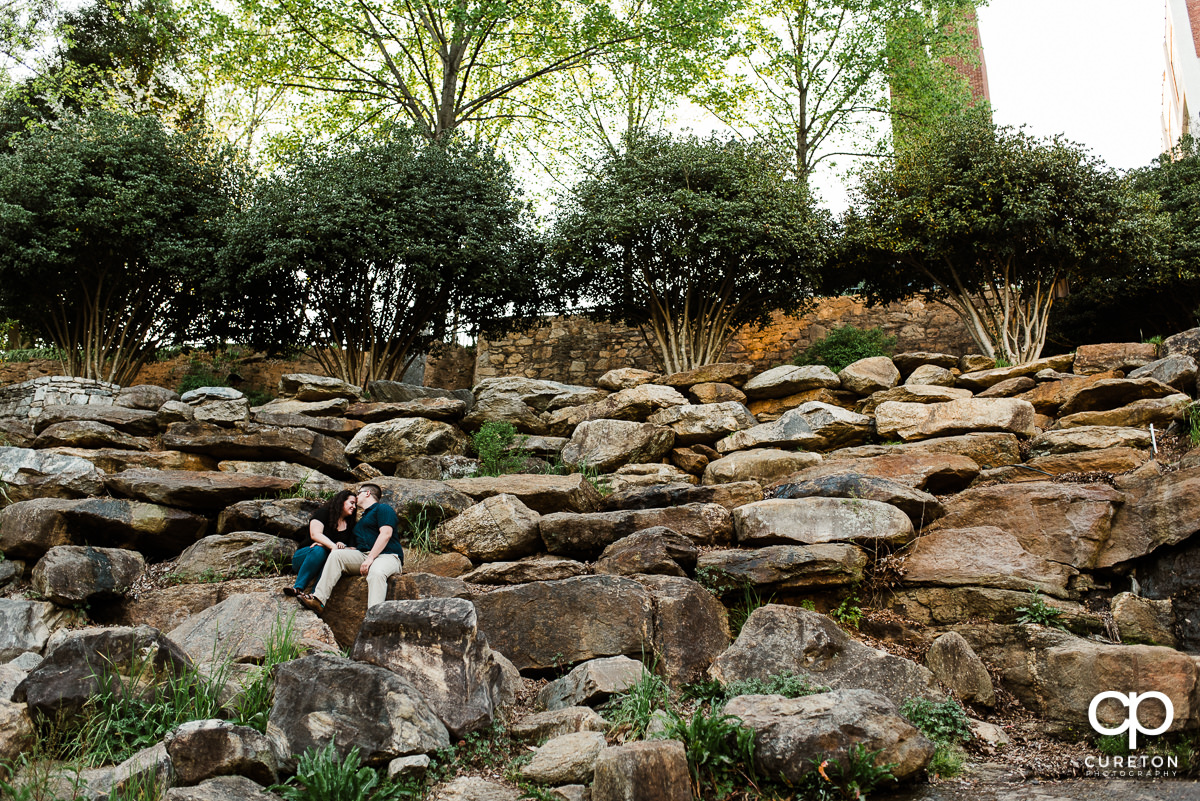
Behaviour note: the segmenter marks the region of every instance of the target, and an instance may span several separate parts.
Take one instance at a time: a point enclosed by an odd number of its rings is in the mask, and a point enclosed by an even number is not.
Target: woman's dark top
[[[339,541],[350,544],[355,521],[353,517],[347,517],[347,528],[339,532],[336,528],[336,512],[324,505],[310,516],[309,525],[314,520],[321,522],[323,526],[324,534],[335,543]],[[308,524],[306,524],[300,533],[299,540],[302,546],[318,544],[312,540]],[[330,522],[330,517],[334,517],[334,522]]]

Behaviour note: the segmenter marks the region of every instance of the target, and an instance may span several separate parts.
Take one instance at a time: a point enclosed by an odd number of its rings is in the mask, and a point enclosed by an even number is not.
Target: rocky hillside
[[[512,798],[554,787],[563,799],[683,798],[756,775],[809,788],[840,784],[864,755],[905,783],[946,771],[923,709],[967,709],[974,718],[973,761],[1005,760],[1015,733],[1060,736],[1078,746],[1067,761],[1034,765],[1051,776],[1075,773],[1093,748],[1088,706],[1100,691],[1165,693],[1174,708],[1167,735],[1200,729],[1200,451],[1189,453],[1200,328],[1156,344],[1101,345],[1015,367],[927,352],[861,360],[836,374],[822,366],[782,366],[754,375],[747,365],[725,363],[666,377],[635,369],[612,370],[593,387],[500,377],[454,392],[381,381],[363,389],[313,375],[285,375],[278,400],[252,409],[237,390],[209,387],[178,396],[154,385],[123,388],[111,405],[45,406],[35,419],[0,418],[0,480],[9,504],[0,513],[0,661],[0,758],[43,752],[48,722],[97,721],[103,692],[182,681],[219,684],[219,702],[200,717],[80,768],[78,797],[112,798],[143,781],[173,787],[163,798],[271,798],[263,788],[307,768],[300,756],[329,745],[442,798]],[[280,594],[297,533],[328,493],[370,478],[402,517],[408,558],[385,603],[367,612],[365,580],[344,578],[321,618]],[[754,734],[726,774],[704,763],[685,726],[720,706]],[[508,446],[512,473],[493,476],[469,453],[473,433],[503,421],[522,434]],[[464,759],[463,747],[484,742],[479,752],[527,754],[500,771]],[[643,716],[607,700],[654,691]],[[1106,701],[1098,719],[1116,726],[1129,710]],[[1164,721],[1157,701],[1140,709],[1146,730]],[[35,782],[37,760],[27,758],[18,781]],[[265,693],[258,716],[246,712],[252,692]]]

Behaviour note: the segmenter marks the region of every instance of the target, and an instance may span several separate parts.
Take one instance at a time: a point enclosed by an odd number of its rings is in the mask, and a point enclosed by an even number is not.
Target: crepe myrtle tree
[[[509,166],[489,149],[453,136],[433,143],[409,128],[396,128],[377,136],[326,146],[311,146],[256,187],[254,200],[229,228],[228,243],[221,256],[222,272],[248,302],[232,321],[230,335],[259,346],[284,343],[308,349],[329,374],[360,386],[379,379],[397,379],[424,348],[462,329],[471,334],[493,334],[528,324],[547,298],[538,241]]]
[[[243,180],[229,152],[198,126],[185,131],[168,131],[157,119],[97,111],[84,115],[64,115],[51,126],[37,127],[10,140],[10,150],[0,153],[0,305],[28,334],[60,348],[66,374],[127,384],[158,346],[203,336],[202,326],[222,304],[212,269],[224,222]]]
[[[993,126],[983,115],[969,113],[951,118],[889,159],[865,170],[842,222],[838,283],[861,293],[871,305],[918,296],[944,304],[960,317],[981,353],[1019,365],[1040,357],[1056,297],[1079,279],[1118,275],[1158,257],[1158,242],[1165,228],[1152,194],[1135,192],[1130,183],[1079,147],[1060,138],[1036,139],[1019,130]]]
[[[562,295],[589,306],[592,318],[638,326],[667,373],[691,369],[718,361],[736,332],[745,326],[765,326],[777,310],[795,316],[810,306],[830,241],[831,222],[827,214],[815,208],[804,184],[789,177],[787,167],[770,148],[735,140],[657,135],[631,142],[601,163],[594,176],[577,184],[555,220],[550,238],[549,257],[563,283]]]

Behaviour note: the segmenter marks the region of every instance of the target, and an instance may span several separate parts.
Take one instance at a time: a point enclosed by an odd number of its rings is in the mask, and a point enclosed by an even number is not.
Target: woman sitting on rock
[[[351,491],[345,490],[338,493],[314,513],[308,525],[308,533],[313,544],[295,550],[293,558],[293,568],[298,575],[293,587],[284,587],[284,595],[293,596],[311,591],[321,575],[323,567],[331,550],[347,548],[343,540],[351,536],[356,520],[355,516],[357,503],[355,495]]]

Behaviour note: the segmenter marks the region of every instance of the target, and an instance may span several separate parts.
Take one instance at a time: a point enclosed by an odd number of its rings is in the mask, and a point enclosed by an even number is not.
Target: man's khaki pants
[[[327,603],[336,584],[343,575],[359,575],[361,566],[368,555],[360,550],[346,548],[334,550],[329,554],[320,578],[313,594],[324,604]],[[380,554],[372,563],[366,576],[368,588],[368,608],[386,600],[388,578],[403,571],[400,558],[393,554]]]

